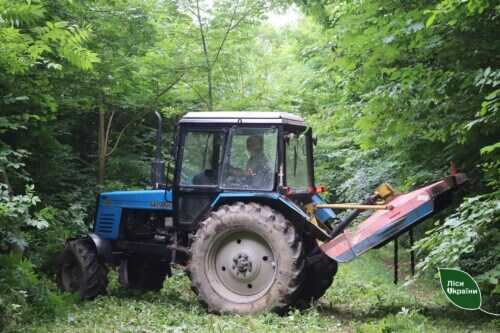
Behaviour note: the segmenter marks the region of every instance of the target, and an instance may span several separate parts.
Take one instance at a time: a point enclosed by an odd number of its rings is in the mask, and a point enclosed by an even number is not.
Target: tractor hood
[[[169,188],[165,190],[151,190],[106,192],[100,193],[96,215],[96,219],[93,232],[94,232],[104,239],[112,240],[118,238],[119,228],[123,209],[136,209],[153,210],[172,211],[172,192]]]
[[[104,207],[112,207],[133,208],[171,210],[172,208],[172,191],[169,189],[165,190],[151,190],[129,191],[125,191],[105,192],[100,194],[99,199],[99,206]]]

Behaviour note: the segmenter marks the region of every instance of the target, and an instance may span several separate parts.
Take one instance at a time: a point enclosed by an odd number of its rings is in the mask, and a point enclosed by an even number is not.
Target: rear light
[[[315,192],[318,193],[325,193],[327,190],[325,186],[321,185],[317,186],[316,185]]]
[[[328,190],[322,185],[314,187],[311,186],[307,188],[307,193],[311,194],[320,193],[324,193]],[[286,196],[296,193],[296,191],[292,188],[288,186],[284,186],[283,188],[282,186],[282,193]],[[302,190],[298,192],[303,194]]]
[[[312,187],[308,187],[308,193],[314,194],[315,193],[325,193],[327,191],[325,187],[326,186],[321,185],[320,186]]]

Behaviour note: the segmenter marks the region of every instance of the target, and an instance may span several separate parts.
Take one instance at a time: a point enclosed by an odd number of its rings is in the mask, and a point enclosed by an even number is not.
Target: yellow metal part
[[[374,193],[376,195],[381,199],[385,201],[396,193],[396,191],[387,183],[385,183],[377,187]]]
[[[312,218],[315,217],[315,206],[311,203],[305,205],[305,209],[306,213]]]
[[[323,224],[318,222],[315,215],[315,209],[316,207],[312,204],[306,204],[305,207],[306,212],[309,216],[310,217],[309,221],[316,226],[324,230],[326,229],[324,225]],[[318,239],[316,239],[318,246],[321,246],[324,242]]]
[[[345,209],[350,209],[373,210],[391,210],[393,207],[384,203],[390,200],[396,193],[396,192],[388,183],[384,183],[376,188],[374,194],[381,200],[376,202],[378,204],[371,204],[345,203],[323,204],[319,204],[314,207],[316,208],[322,208]]]

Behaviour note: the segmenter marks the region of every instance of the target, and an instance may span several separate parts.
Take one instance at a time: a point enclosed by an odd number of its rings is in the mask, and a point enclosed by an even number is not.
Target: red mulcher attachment
[[[350,221],[343,220],[332,233],[333,239],[321,245],[321,249],[325,254],[339,262],[348,262],[359,256],[370,249],[384,245],[389,241],[397,239],[397,236],[409,230],[414,226],[446,206],[450,191],[466,181],[465,174],[452,172],[452,175],[432,184],[405,194],[394,194],[387,199],[384,205],[373,205],[374,208],[368,208],[370,205],[357,205],[366,209],[379,209],[361,223],[347,229],[343,229],[360,213],[360,209],[355,211]],[[337,208],[343,205],[317,205],[317,208]],[[397,243],[395,243],[395,262],[397,270]],[[372,198],[368,203],[372,203],[376,200]],[[397,281],[397,272],[395,282]]]

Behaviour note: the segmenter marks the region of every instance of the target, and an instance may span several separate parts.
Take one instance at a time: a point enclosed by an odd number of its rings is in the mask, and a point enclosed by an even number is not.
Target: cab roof
[[[240,111],[236,112],[222,111],[217,111],[215,112],[189,112],[178,122],[182,124],[187,123],[207,123],[240,124],[284,124],[300,126],[305,126],[304,119],[300,116],[284,112],[254,112]]]

